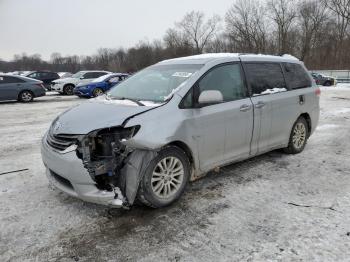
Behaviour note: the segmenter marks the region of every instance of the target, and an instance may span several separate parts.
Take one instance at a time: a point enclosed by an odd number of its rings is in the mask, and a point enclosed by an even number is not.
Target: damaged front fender
[[[136,197],[137,191],[144,172],[149,162],[157,155],[156,151],[142,150],[128,147],[121,142],[127,140],[136,134],[140,128],[140,126],[127,127],[129,128],[118,127],[108,128],[94,131],[83,137],[78,141],[76,151],[77,155],[82,161],[84,166],[93,180],[95,181],[98,189],[115,193],[116,204],[120,199],[124,207],[132,205]]]

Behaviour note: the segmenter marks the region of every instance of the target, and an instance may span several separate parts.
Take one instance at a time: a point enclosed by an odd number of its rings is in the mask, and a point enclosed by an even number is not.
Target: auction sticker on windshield
[[[185,72],[176,72],[171,76],[176,77],[180,77],[187,78],[191,76],[192,74],[193,73]]]

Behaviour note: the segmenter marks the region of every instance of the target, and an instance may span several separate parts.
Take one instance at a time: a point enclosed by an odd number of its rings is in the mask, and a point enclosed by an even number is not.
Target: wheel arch
[[[305,112],[306,113],[303,113],[297,118],[302,117],[306,120],[307,124],[308,132],[308,136],[310,136],[312,129],[312,123],[311,118],[309,114]]]
[[[72,87],[76,87],[76,85],[72,83],[67,83],[63,85],[63,89],[64,88],[69,85],[74,86]]]
[[[179,148],[185,152],[186,156],[187,156],[190,163],[191,167],[195,168],[195,164],[192,150],[190,148],[187,144],[181,141],[177,140],[167,144],[165,147],[168,146],[175,146]]]

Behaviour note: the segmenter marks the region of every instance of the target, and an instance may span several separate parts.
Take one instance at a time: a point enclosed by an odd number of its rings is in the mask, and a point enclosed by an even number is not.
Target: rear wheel
[[[99,88],[95,88],[93,91],[93,96],[96,97],[102,95],[103,95],[103,90]]]
[[[151,207],[156,208],[164,207],[171,204],[175,201],[180,198],[184,191],[188,182],[190,175],[190,164],[187,155],[179,148],[173,146],[167,147],[160,151],[156,157],[151,161],[146,170],[139,187],[138,196],[139,201],[144,204]]]
[[[68,95],[72,95],[74,94],[73,89],[74,91],[74,86],[69,84],[69,85],[64,86],[63,90],[63,94]]]
[[[31,91],[25,90],[26,91],[22,91],[19,95],[18,100],[22,102],[29,102],[33,101],[34,97],[33,93]]]
[[[285,152],[291,154],[295,154],[299,153],[303,151],[306,145],[308,137],[308,127],[307,122],[304,117],[299,117],[297,121],[294,123],[290,137],[288,146],[289,147],[285,148]]]
[[[331,86],[332,85],[331,81],[326,81],[324,84],[324,86]]]

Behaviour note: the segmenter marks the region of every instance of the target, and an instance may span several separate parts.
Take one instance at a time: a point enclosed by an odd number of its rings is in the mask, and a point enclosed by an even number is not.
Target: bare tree
[[[346,43],[349,38],[348,32],[350,21],[350,0],[323,0],[324,5],[336,15],[335,20],[336,26],[333,28],[336,33],[335,37],[337,41],[334,42],[335,48],[335,53],[334,58],[342,65],[346,64],[346,59],[344,59],[343,52],[345,55],[344,49],[346,49]]]
[[[279,54],[284,54],[289,52],[288,37],[297,16],[295,1],[291,0],[269,0],[268,6],[272,14],[272,19],[275,23],[277,28],[277,34],[278,50]]]
[[[193,48],[190,42],[184,35],[180,30],[178,30],[171,28],[172,29],[168,29],[164,37],[164,42],[165,48],[166,50],[165,55],[167,58],[184,56],[193,54],[194,53]]]
[[[301,48],[300,53],[300,59],[304,61],[306,57],[310,54],[311,49],[315,46],[319,33],[322,29],[323,26],[328,19],[328,16],[326,11],[326,7],[316,0],[302,0],[298,8],[298,18],[300,27],[301,39],[300,44]]]
[[[228,11],[225,18],[226,24],[226,29],[229,39],[235,43],[235,49],[241,52],[255,52],[262,53],[266,52],[267,44],[267,30],[265,15],[266,8],[258,2],[251,0],[236,0],[232,6]]]
[[[221,19],[219,16],[215,15],[211,18],[206,21],[204,13],[192,11],[184,16],[181,22],[177,23],[177,27],[182,30],[184,35],[187,39],[193,43],[195,50],[197,54],[203,53],[205,48],[213,37],[218,29]]]
[[[349,21],[350,19],[350,0],[323,0],[324,4],[331,10],[336,13],[340,16]]]

